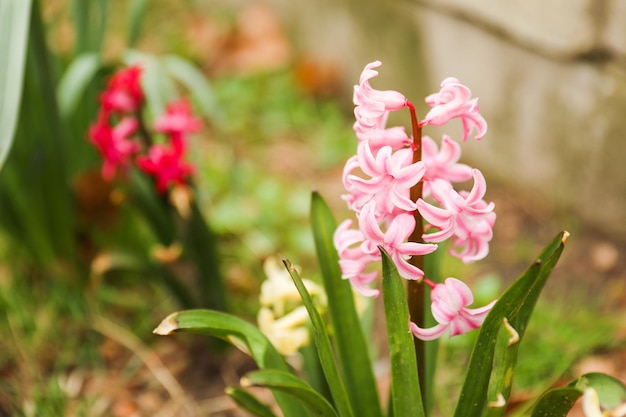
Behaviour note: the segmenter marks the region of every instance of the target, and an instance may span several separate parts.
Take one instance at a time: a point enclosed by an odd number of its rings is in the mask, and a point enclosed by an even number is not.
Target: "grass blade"
[[[247,374],[242,380],[242,386],[260,386],[283,392],[291,396],[296,399],[310,411],[315,417],[338,417],[335,411],[325,398],[315,391],[305,382],[291,373],[278,370],[262,370]],[[291,414],[284,414],[290,417]]]
[[[391,402],[394,416],[405,416],[424,417],[425,413],[419,386],[418,370],[413,337],[409,328],[409,311],[402,280],[393,262],[385,251],[381,249],[383,270],[383,297],[387,330],[387,337],[390,354],[391,374]]]
[[[330,340],[325,324],[314,305],[310,295],[296,270],[289,261],[283,260],[284,263],[296,286],[310,317],[314,331],[316,344],[320,362],[330,389],[332,397],[340,416],[345,417],[353,416],[353,412],[348,397],[345,387],[341,380],[334,357]]]
[[[342,279],[338,261],[338,256],[333,244],[333,235],[336,228],[336,224],[326,203],[318,193],[312,193],[311,209],[311,217],[313,233],[321,272],[328,299],[328,308],[332,326],[336,330],[333,336],[339,363],[341,363],[343,376],[351,403],[354,408],[354,415],[361,417],[378,417],[382,415],[376,384],[374,377],[368,348],[355,307],[351,285],[348,281]]]
[[[529,319],[540,292],[557,262],[563,250],[568,236],[568,232],[562,232],[543,250],[536,261],[515,282],[502,296],[494,306],[482,325],[471,355],[464,383],[454,417],[479,417],[484,415],[488,404],[488,387],[494,360],[496,345],[502,321],[506,318],[512,327],[518,334],[521,341]]]
[[[0,5],[0,170],[7,157],[13,141],[18,119],[21,100],[27,49],[32,0],[1,0]]]

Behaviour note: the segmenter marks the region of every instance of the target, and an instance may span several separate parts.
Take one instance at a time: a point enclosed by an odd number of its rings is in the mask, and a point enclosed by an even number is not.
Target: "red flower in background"
[[[132,155],[138,151],[138,144],[129,138],[136,130],[138,126],[137,121],[133,118],[128,117],[121,120],[115,127],[110,127],[108,118],[101,112],[96,123],[90,126],[89,133],[89,141],[96,146],[103,158],[102,175],[105,180],[112,180],[119,168],[126,169],[130,164]]]
[[[121,70],[115,73],[110,79],[106,90],[101,94],[100,101],[102,105],[102,110],[107,113],[114,112],[134,112],[139,109],[144,97],[140,82],[142,71],[141,67],[135,65]]]
[[[155,131],[167,134],[178,139],[188,133],[198,132],[202,127],[202,123],[201,120],[193,116],[191,107],[188,101],[184,98],[172,102],[167,105],[165,114],[164,114],[155,121],[154,126]]]
[[[183,149],[174,145],[174,140],[170,145],[162,144],[158,144],[154,145],[150,148],[147,156],[141,156],[137,158],[137,165],[145,172],[153,176],[156,180],[156,187],[158,192],[162,194],[166,193],[170,185],[177,184],[186,184],[186,178],[194,172],[194,167],[183,160]]]

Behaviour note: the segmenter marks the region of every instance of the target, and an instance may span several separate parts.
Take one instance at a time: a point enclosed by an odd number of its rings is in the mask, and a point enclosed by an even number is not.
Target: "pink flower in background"
[[[423,276],[423,271],[406,261],[413,256],[419,256],[428,254],[433,252],[437,249],[437,245],[433,244],[425,244],[414,242],[407,242],[408,237],[410,236],[416,226],[415,219],[412,214],[404,213],[396,215],[390,222],[384,233],[376,217],[376,202],[372,200],[363,206],[358,216],[359,223],[359,227],[365,238],[362,248],[365,253],[372,254],[379,254],[379,246],[385,249],[394,262],[401,276],[407,279],[421,279]]]
[[[187,177],[194,172],[193,166],[183,160],[183,153],[176,147],[163,144],[157,144],[150,147],[148,155],[137,158],[137,164],[142,170],[151,175],[156,179],[156,188],[159,193],[165,193],[170,185],[179,184],[185,184]]]
[[[137,111],[143,101],[143,92],[140,83],[140,78],[143,70],[138,66],[131,66],[117,72],[110,78],[107,88],[102,94],[100,98],[102,108],[106,113],[113,112],[126,112],[128,113]]]
[[[129,138],[136,130],[138,126],[136,119],[128,117],[123,119],[113,128],[109,126],[108,118],[102,113],[97,122],[89,127],[89,139],[91,143],[95,145],[103,158],[102,175],[105,180],[113,180],[118,169],[124,169],[130,165],[132,155],[138,151],[138,144]]]
[[[449,183],[440,180],[431,189],[433,197],[441,207],[437,207],[421,199],[417,201],[418,210],[425,220],[439,231],[423,234],[424,241],[435,242],[441,242],[450,238],[455,238],[455,244],[464,246],[464,250],[460,253],[453,253],[460,257],[466,262],[479,259],[481,255],[486,256],[488,249],[487,243],[491,240],[492,234],[491,230],[495,221],[494,203],[488,204],[482,199],[486,191],[486,183],[483,175],[479,170],[473,169],[474,185],[470,192],[456,192]]]
[[[472,178],[472,168],[465,164],[457,163],[461,155],[461,148],[459,144],[451,139],[448,135],[443,135],[440,150],[434,140],[427,136],[422,136],[422,159],[426,166],[426,172],[424,175],[424,196],[425,198],[431,195],[430,189],[432,184],[438,180],[444,180],[451,183],[463,182]]]
[[[393,152],[391,147],[385,146],[379,149],[375,156],[367,142],[361,142],[358,146],[357,156],[356,160],[352,160],[346,165],[352,168],[360,168],[369,178],[365,179],[349,173],[345,177],[345,182],[354,197],[345,199],[352,202],[351,209],[358,213],[363,205],[371,200],[376,201],[376,218],[381,219],[399,211],[412,211],[416,209],[415,203],[409,199],[410,188],[420,181],[426,169],[423,162],[412,163],[413,151],[408,148],[398,150]]]
[[[466,307],[474,303],[473,295],[468,286],[459,280],[454,278],[447,278],[443,284],[435,284],[427,280],[423,280],[432,287],[431,298],[432,303],[431,308],[434,317],[438,324],[431,328],[427,329],[422,329],[412,322],[409,325],[414,336],[422,340],[432,340],[438,338],[448,331],[450,336],[460,335],[468,332],[481,326],[485,318],[495,303],[495,301],[481,308],[471,309]]]
[[[166,112],[154,122],[154,130],[163,133],[170,135],[176,141],[183,138],[186,134],[199,131],[202,127],[202,121],[193,116],[191,107],[188,101],[184,99],[180,99],[169,103],[166,108]]]
[[[441,90],[437,93],[431,94],[425,99],[426,103],[432,107],[421,122],[421,125],[427,125],[440,126],[445,124],[454,118],[460,118],[463,125],[463,142],[468,138],[473,129],[478,130],[474,139],[481,139],[487,131],[487,123],[480,113],[478,106],[478,98],[471,99],[471,90],[462,84],[455,78],[450,77],[445,79],[441,84]]]

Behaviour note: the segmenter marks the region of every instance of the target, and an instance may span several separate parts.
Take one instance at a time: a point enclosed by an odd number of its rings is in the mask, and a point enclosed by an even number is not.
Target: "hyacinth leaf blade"
[[[89,85],[96,76],[102,65],[100,57],[98,53],[84,53],[74,58],[65,71],[59,82],[56,93],[59,106],[60,115],[64,118],[68,118],[73,113],[84,96],[85,92]]]
[[[290,368],[278,352],[263,333],[253,325],[239,318],[229,314],[212,310],[197,309],[181,311],[171,314],[164,319],[154,331],[155,334],[168,335],[177,332],[200,333],[209,335],[229,342],[252,357],[260,369],[274,369],[289,372]],[[277,403],[285,415],[306,416],[310,415],[297,401],[281,392],[272,391]]]
[[[499,299],[485,319],[473,348],[465,379],[455,413],[455,417],[476,417],[483,416],[488,407],[488,388],[494,362],[495,351],[502,322],[506,318],[511,327],[515,330],[519,338],[518,344],[523,337],[526,326],[538,297],[550,274],[554,268],[562,252],[569,233],[563,232],[556,236],[553,240],[540,254],[537,259],[512,285]]]
[[[183,85],[191,95],[199,107],[203,115],[213,122],[223,120],[223,112],[219,104],[212,86],[202,72],[189,61],[179,56],[173,55],[165,55],[161,60],[168,74]]]
[[[259,399],[245,389],[234,387],[228,387],[225,391],[227,395],[235,401],[239,407],[258,417],[277,417],[268,406],[260,401]]]
[[[312,415],[322,417],[338,417],[338,415],[330,403],[322,396],[310,387],[306,382],[289,372],[280,370],[270,369],[255,371],[247,374],[243,377],[241,382],[243,386],[259,386],[268,388],[274,391],[280,391],[290,396],[295,399],[311,412]],[[289,417],[291,414],[284,413]]]
[[[562,387],[549,390],[540,397],[530,417],[548,416],[557,417],[566,417],[576,402],[582,395],[581,391],[572,387]]]
[[[131,47],[135,47],[140,36],[142,24],[146,15],[147,8],[148,4],[148,0],[132,0],[129,2],[128,13],[128,45]]]
[[[488,397],[487,411],[484,417],[500,417],[504,415],[506,411],[512,385],[512,379],[519,349],[519,336],[516,330],[510,325],[506,319],[503,320],[498,331],[495,347],[493,363],[488,388],[487,399]]]
[[[410,416],[421,417],[425,416],[424,406],[422,401],[417,370],[417,363],[413,338],[409,328],[409,312],[402,280],[393,262],[387,253],[381,248],[383,271],[383,296],[391,370],[391,405],[394,416]]]
[[[297,271],[289,261],[283,260],[284,263],[295,284],[310,317],[314,332],[314,337],[318,353],[319,360],[325,376],[334,402],[341,417],[354,415],[348,397],[345,387],[341,379],[334,356],[332,347],[325,323],[313,303],[313,301]]]
[[[33,2],[29,0],[8,0],[0,3],[0,54],[3,58],[0,62],[0,167],[2,167],[11,147],[17,125],[21,100],[23,92],[22,88],[26,63],[29,30],[30,10]]]
[[[565,417],[571,409],[576,401],[584,394],[587,388],[593,388],[597,394],[598,400],[597,406],[607,410],[612,410],[626,404],[626,386],[619,380],[606,374],[598,373],[587,373],[572,381],[565,387],[554,388],[547,391],[541,396],[535,405],[532,412],[531,417],[537,417],[548,415],[557,417],[561,416]]]
[[[150,54],[140,52],[136,50],[129,50],[125,56],[125,61],[127,65],[139,65],[142,69],[141,85],[144,93],[148,110],[151,117],[150,120],[153,120],[165,113],[166,104],[177,97],[176,87],[164,68],[162,61],[160,58]]]
[[[311,203],[311,220],[314,239],[324,286],[328,297],[328,309],[332,328],[337,330],[333,333],[333,340],[337,355],[338,362],[341,363],[343,377],[350,400],[354,408],[354,414],[360,417],[378,417],[382,415],[378,393],[369,354],[369,348],[366,341],[355,306],[353,292],[349,282],[342,279],[337,252],[333,244],[333,236],[337,226],[328,206],[319,193],[313,191]]]

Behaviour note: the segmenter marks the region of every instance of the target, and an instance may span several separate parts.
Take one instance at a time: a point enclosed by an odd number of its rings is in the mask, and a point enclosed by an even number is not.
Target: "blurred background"
[[[398,2],[357,1],[103,0],[34,0],[22,98],[13,146],[0,176],[0,416],[243,416],[222,392],[253,365],[238,351],[215,352],[211,341],[187,335],[163,338],[150,334],[162,318],[181,307],[135,256],[139,249],[156,243],[148,228],[112,198],[115,186],[99,180],[100,159],[85,137],[96,114],[98,95],[112,71],[142,53],[158,59],[174,55],[195,66],[204,81],[184,85],[182,94],[191,96],[206,125],[193,139],[191,159],[197,167],[197,200],[221,242],[222,264],[232,311],[254,321],[264,258],[276,255],[302,265],[304,277],[318,278],[308,222],[310,190],[319,189],[341,221],[348,213],[340,198],[342,165],[354,152],[352,89],[365,63],[382,60],[374,88],[400,90],[425,114],[424,96],[437,91],[442,80],[452,75],[471,88],[490,127],[484,140],[465,142],[463,160],[485,172],[489,187],[486,198],[495,202],[498,218],[489,258],[470,268],[451,261],[443,271],[474,283],[479,304],[496,296],[530,263],[543,245],[564,228],[572,234],[563,258],[537,308],[521,355],[513,402],[523,402],[550,385],[590,371],[602,371],[626,380],[626,175],[623,160],[626,154],[626,3],[619,0],[508,1],[410,0]],[[458,374],[473,338],[469,336],[442,342],[442,363],[440,415],[452,413],[444,398],[459,388]],[[96,56],[98,64],[78,94],[70,92],[82,79],[75,63],[83,56]],[[102,255],[110,256],[104,274],[93,270]],[[409,126],[408,114],[394,114],[391,123]],[[443,132],[429,129],[426,133],[435,138]],[[186,264],[173,266],[184,274]]]

